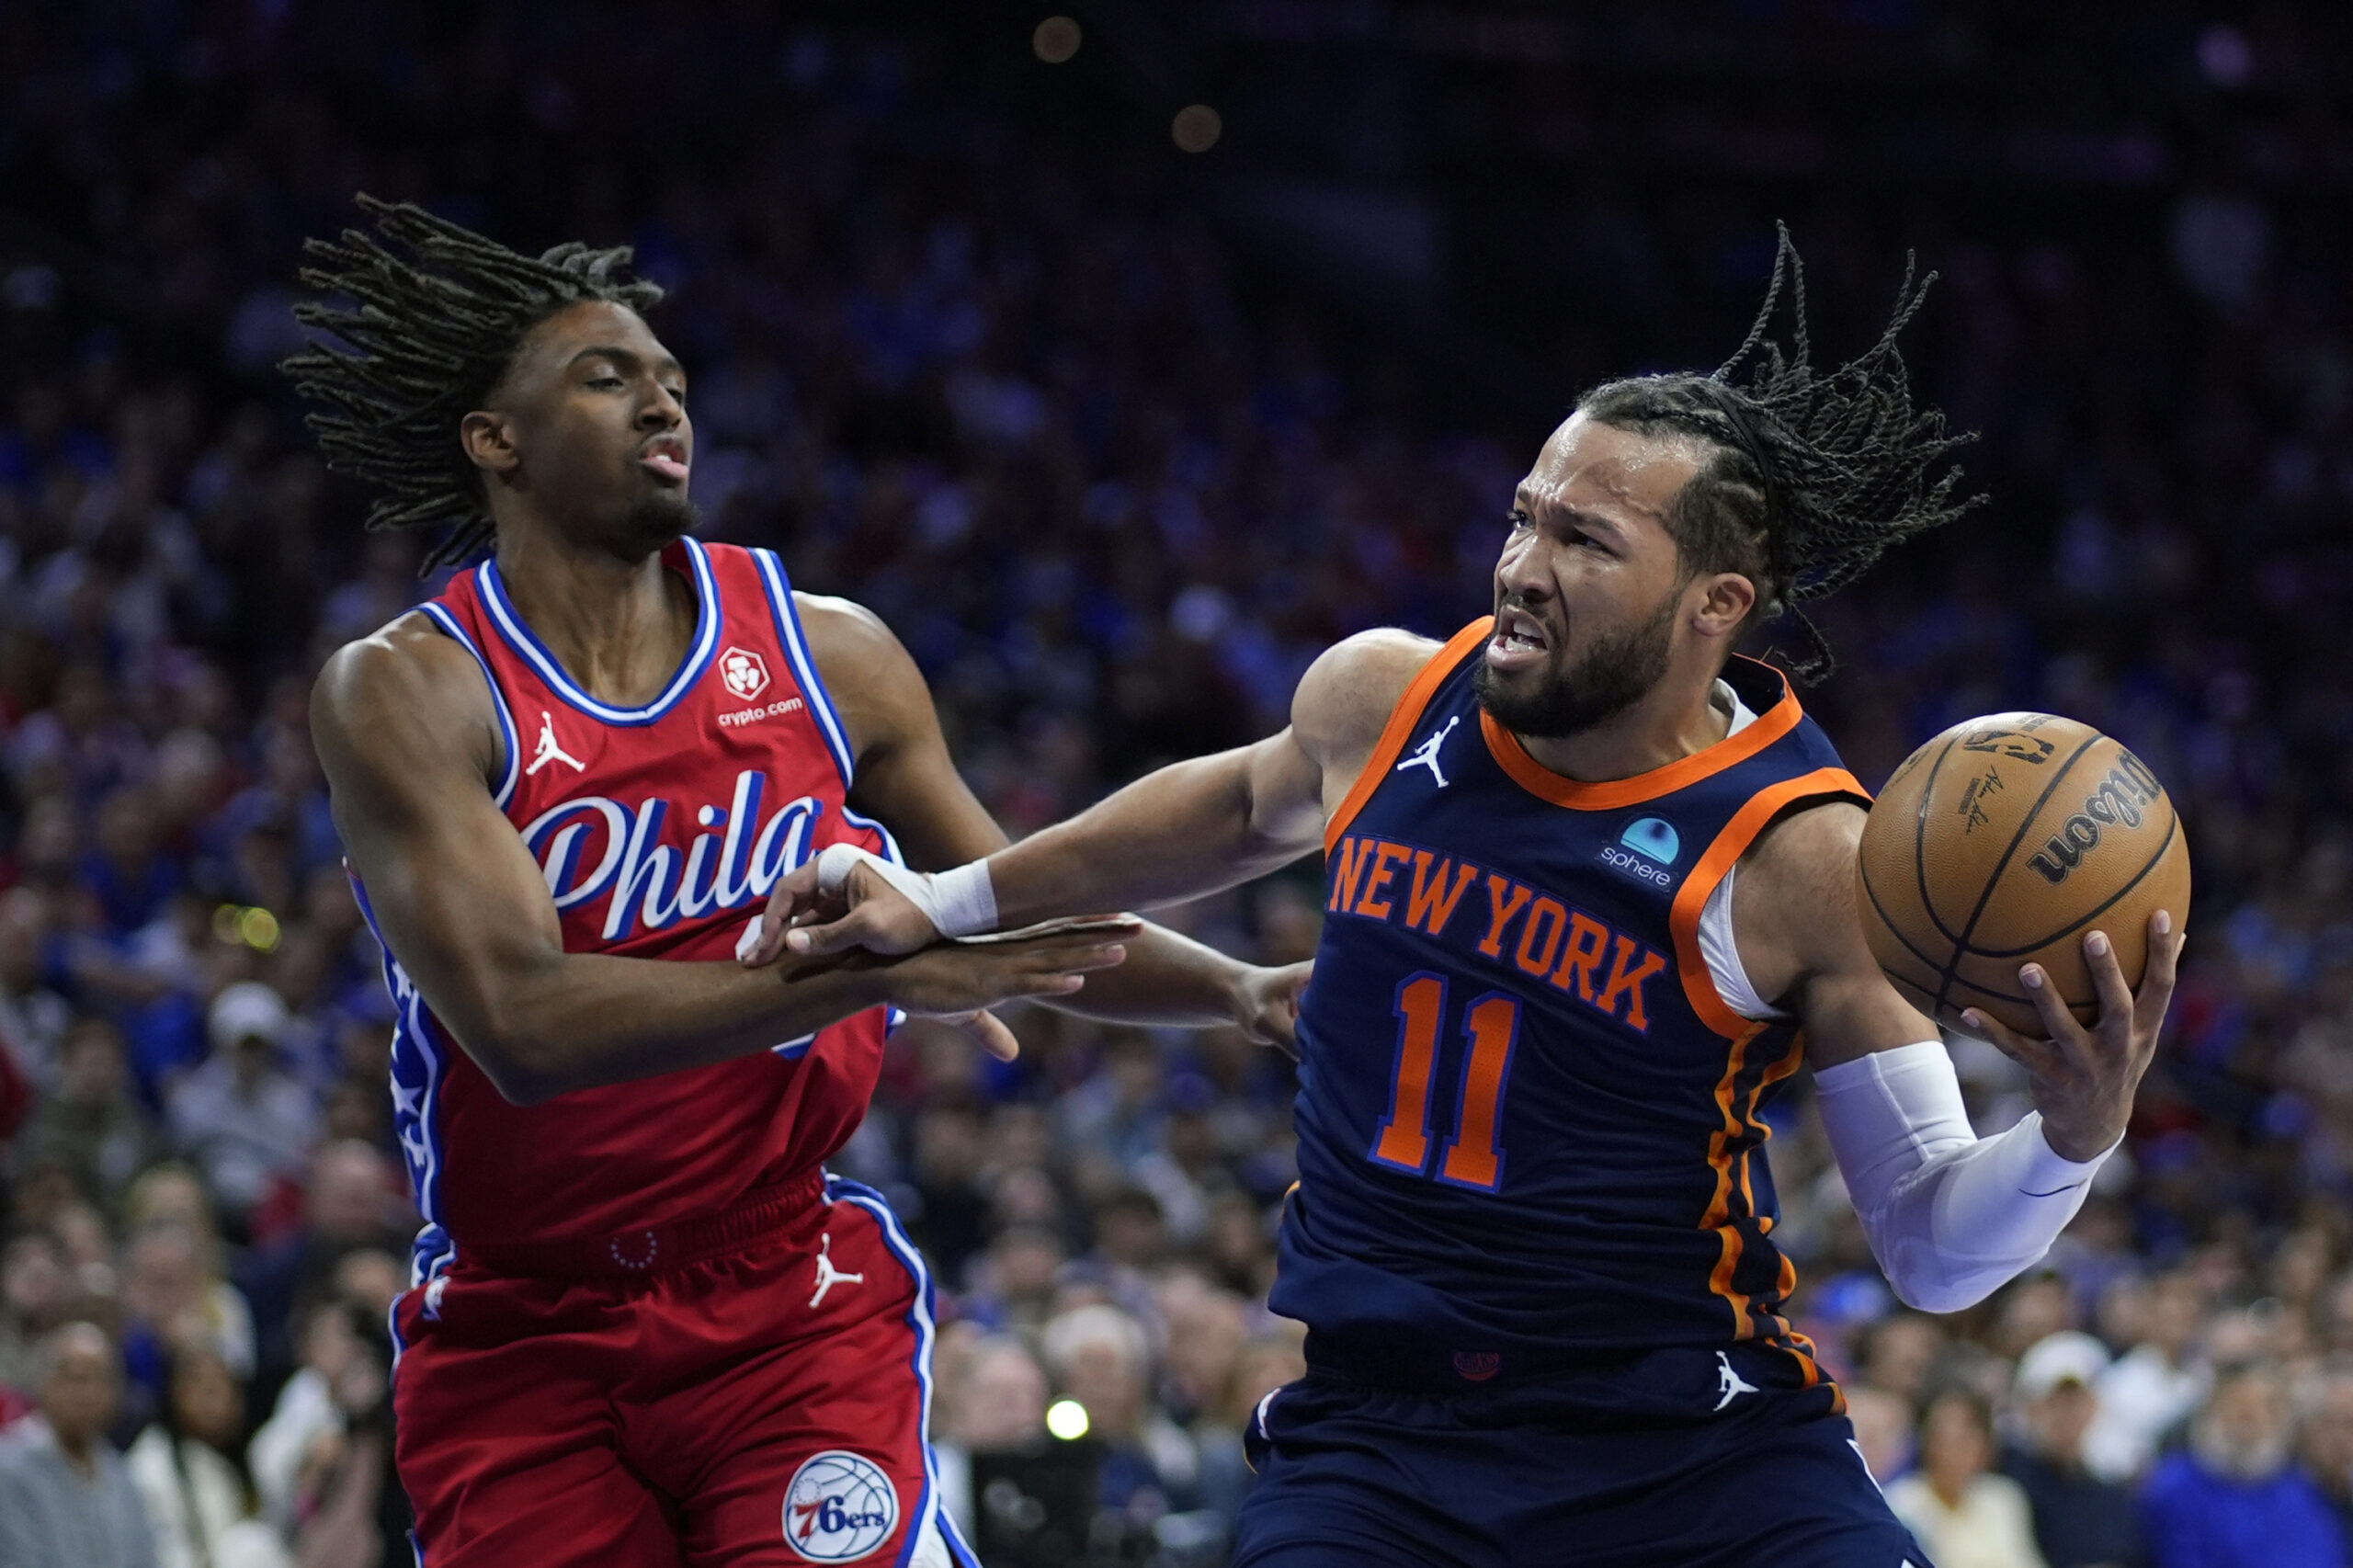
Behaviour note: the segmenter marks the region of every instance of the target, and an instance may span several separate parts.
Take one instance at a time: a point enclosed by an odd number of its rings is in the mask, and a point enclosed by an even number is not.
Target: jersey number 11
[[[1499,1186],[1505,1156],[1495,1139],[1502,1100],[1519,1024],[1520,1002],[1507,994],[1490,991],[1467,1007],[1461,1031],[1469,1042],[1457,1102],[1455,1131],[1441,1152],[1436,1179],[1492,1192]],[[1432,1153],[1429,1126],[1431,1090],[1446,1009],[1446,980],[1425,971],[1409,977],[1399,986],[1394,1006],[1400,1024],[1388,1112],[1369,1155],[1373,1162],[1420,1175],[1427,1174]]]

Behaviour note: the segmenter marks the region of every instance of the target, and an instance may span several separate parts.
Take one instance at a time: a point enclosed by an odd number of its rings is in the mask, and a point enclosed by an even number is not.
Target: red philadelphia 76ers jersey
[[[545,875],[569,951],[687,960],[727,960],[779,877],[836,841],[899,858],[888,832],[847,808],[852,754],[808,651],[784,571],[773,553],[684,540],[663,557],[691,582],[699,611],[686,661],[657,698],[644,708],[613,708],[581,689],[517,612],[492,561],[466,571],[422,611],[477,658],[491,687],[505,740],[494,796]],[[426,1226],[415,1254],[418,1284],[443,1273],[467,1244],[490,1248],[661,1226],[725,1210],[748,1190],[811,1169],[843,1143],[860,1121],[879,1072],[887,1017],[878,1007],[753,1056],[517,1107],[505,1099],[426,1005],[388,946],[385,965],[397,1012],[392,1074],[397,1131]]]

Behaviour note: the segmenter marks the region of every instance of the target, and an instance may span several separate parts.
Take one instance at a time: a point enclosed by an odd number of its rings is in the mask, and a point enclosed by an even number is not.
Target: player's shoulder
[[[1867,812],[1861,804],[1848,797],[1826,796],[1800,801],[1788,807],[1759,834],[1740,859],[1736,918],[1745,928],[1753,919],[1768,919],[1792,948],[1812,948],[1812,938],[1851,926],[1857,862]]]
[[[385,733],[385,726],[401,722],[470,721],[491,714],[487,680],[472,653],[443,631],[423,610],[410,610],[369,634],[342,645],[324,661],[313,686],[311,708],[314,731],[356,737]]]
[[[893,651],[903,646],[878,613],[847,597],[792,590],[795,609],[814,652],[839,648],[851,653]]]
[[[1379,628],[1356,633],[1329,647],[1314,660],[1299,682],[1292,703],[1292,728],[1315,754],[1329,757],[1336,754],[1370,750],[1414,680],[1444,646],[1432,639],[1396,628]]]

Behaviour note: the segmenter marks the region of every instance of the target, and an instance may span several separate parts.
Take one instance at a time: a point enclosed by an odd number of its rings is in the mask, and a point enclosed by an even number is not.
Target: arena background
[[[388,1005],[344,881],[304,714],[320,658],[421,597],[416,539],[362,534],[363,495],[324,473],[281,379],[299,242],[352,222],[355,191],[415,199],[517,245],[627,241],[672,295],[655,324],[695,376],[696,488],[711,537],[781,547],[800,586],[864,601],[915,650],[973,787],[1016,834],[1055,820],[1153,765],[1267,733],[1313,653],[1364,626],[1446,633],[1484,608],[1509,488],[1580,388],[1625,370],[1715,365],[1740,340],[1786,219],[1807,262],[1818,353],[1863,347],[1915,251],[1943,277],[1905,345],[1919,391],[1984,437],[1965,464],[1992,504],[1894,558],[1818,615],[1843,664],[1808,699],[1866,783],[1961,717],[2033,706],[2099,724],[2147,757],[2184,810],[2199,880],[2185,978],[2127,1146],[2044,1269],[1954,1319],[1903,1313],[1879,1281],[1799,1088],[1770,1146],[1802,1322],[1843,1376],[1882,1482],[1914,1467],[1914,1418],[1948,1387],[1984,1397],[2012,1469],[2034,1464],[2070,1378],[2018,1359],[2053,1331],[2093,1392],[2092,1466],[2147,1511],[2168,1463],[2223,1500],[2313,1494],[2353,1519],[2353,665],[2343,651],[2353,461],[2346,212],[2353,179],[2353,14],[2336,6],[1782,0],[1552,6],[1364,0],[1083,4],[1049,26],[1041,5],[478,6],[94,0],[0,12],[0,1417],[31,1407],[41,1333],[77,1316],[102,1323],[129,1358],[119,1439],[169,1420],[233,1462],[244,1550],[325,1563],[406,1561],[382,1458],[379,1324],[407,1227],[383,1088]],[[936,1264],[946,1320],[937,1411],[952,1490],[996,1562],[1222,1562],[1224,1522],[1248,1486],[1237,1430],[1259,1394],[1299,1370],[1295,1335],[1263,1312],[1273,1207],[1290,1179],[1288,1065],[1232,1038],[1108,1031],[1023,1013],[1017,1066],[910,1028],[842,1168],[889,1191]],[[1275,962],[1312,952],[1321,900],[1313,864],[1176,916],[1210,941]],[[2022,1114],[2022,1079],[1989,1049],[1955,1048],[1983,1131]],[[224,1367],[243,1405],[161,1399],[172,1355]],[[2245,1562],[2292,1564],[2280,1510],[2262,1501]],[[2188,1562],[2164,1528],[2106,1561]],[[1042,1436],[1050,1399],[1085,1406],[1085,1439]],[[1975,1463],[1960,1418],[1931,1428],[1953,1474]]]

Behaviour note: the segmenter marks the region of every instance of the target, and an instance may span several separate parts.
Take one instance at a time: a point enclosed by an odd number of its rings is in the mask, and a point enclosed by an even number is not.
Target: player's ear
[[[519,462],[511,423],[505,415],[479,410],[468,413],[461,420],[459,433],[461,447],[475,468],[501,474],[511,472]]]
[[[1693,603],[1691,621],[1695,631],[1711,637],[1730,637],[1739,630],[1756,603],[1757,592],[1753,580],[1738,573],[1719,573],[1699,576],[1692,585]]]

